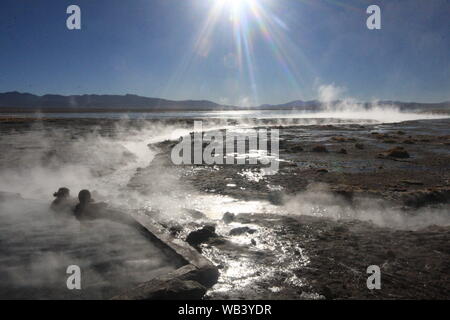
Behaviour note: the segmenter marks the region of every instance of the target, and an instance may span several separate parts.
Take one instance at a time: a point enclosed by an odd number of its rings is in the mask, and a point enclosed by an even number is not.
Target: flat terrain
[[[208,227],[209,235],[194,246],[219,267],[221,274],[218,283],[205,295],[207,299],[443,299],[450,298],[450,209],[450,120],[411,121],[391,124],[368,122],[361,124],[329,119],[305,124],[286,121],[283,125],[273,120],[251,121],[257,128],[280,129],[279,171],[274,175],[262,175],[262,165],[173,165],[169,155],[176,138],[192,129],[192,121],[125,121],[85,119],[69,120],[45,119],[37,123],[27,120],[8,120],[0,123],[0,164],[3,183],[0,190],[31,195],[50,202],[55,188],[66,185],[76,192],[82,188],[94,188],[98,199],[127,211],[152,215],[176,237],[187,241],[191,232]],[[368,290],[366,268],[377,264],[381,270],[381,290]],[[226,122],[238,132],[245,132],[236,120]],[[169,141],[162,133],[172,133]],[[221,119],[216,125],[224,125]]]
[[[220,281],[207,296],[212,299],[234,298],[301,299],[319,298],[336,299],[448,299],[450,295],[450,249],[449,245],[450,237],[450,120],[434,120],[430,121],[414,121],[395,124],[287,126],[280,127],[280,169],[276,175],[260,176],[260,165],[246,166],[229,165],[172,167],[167,152],[174,143],[166,142],[158,145],[163,151],[149,167],[136,176],[151,175],[154,170],[165,166],[167,171],[178,175],[181,181],[203,193],[237,199],[231,206],[224,203],[222,210],[237,214],[231,223],[212,219],[185,226],[190,231],[209,223],[215,224],[217,236],[212,238],[199,249],[223,268]],[[368,290],[366,268],[371,265],[379,265],[382,275],[382,290]],[[180,238],[187,236],[185,231],[180,233]]]

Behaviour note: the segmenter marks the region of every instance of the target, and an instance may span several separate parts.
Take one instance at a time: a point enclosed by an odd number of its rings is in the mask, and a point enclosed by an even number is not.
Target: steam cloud
[[[291,214],[298,215],[308,215],[329,218],[337,220],[345,219],[348,220],[354,220],[369,221],[379,226],[400,229],[413,230],[423,228],[432,225],[441,225],[445,226],[450,225],[450,218],[448,211],[445,207],[429,208],[423,208],[409,213],[385,200],[371,197],[356,196],[351,203],[341,196],[331,192],[326,184],[320,184],[314,183],[309,185],[305,191],[294,195],[284,196],[284,209]]]
[[[145,194],[126,186],[138,168],[146,167],[158,152],[147,144],[168,140],[174,140],[192,131],[192,123],[139,122],[137,126],[130,126],[126,120],[111,127],[89,127],[90,131],[86,133],[86,127],[74,125],[69,128],[50,128],[38,123],[28,130],[11,132],[0,137],[0,147],[4,151],[0,157],[0,191],[18,193],[26,199],[0,202],[0,248],[2,252],[1,279],[7,287],[39,286],[45,283],[59,283],[66,276],[62,266],[76,263],[92,267],[91,282],[100,284],[108,281],[101,272],[95,272],[104,261],[109,261],[114,257],[121,257],[127,261],[128,265],[119,264],[115,274],[126,274],[132,264],[135,274],[132,283],[148,277],[148,266],[156,273],[169,270],[172,266],[159,256],[155,248],[145,253],[143,248],[149,249],[148,244],[137,237],[122,241],[131,231],[113,223],[103,222],[86,229],[80,229],[78,222],[71,220],[58,220],[47,210],[52,194],[61,186],[69,187],[74,197],[82,188],[94,191],[94,199],[103,201],[130,214],[137,210],[148,212],[156,208],[167,218],[174,218],[185,207],[189,207],[189,197],[196,197],[195,191],[180,185],[177,177],[163,170],[151,179],[158,182],[160,191],[153,194]],[[367,221],[383,226],[413,229],[433,224],[448,225],[450,220],[446,211],[440,208],[419,210],[414,216],[407,216],[398,208],[394,208],[387,202],[364,198],[357,198],[352,205],[330,192],[326,186],[311,185],[306,191],[294,196],[286,196],[282,210],[294,214],[305,214],[340,219],[357,219]],[[368,109],[349,98],[341,99],[345,89],[329,85],[319,88],[320,99],[326,110],[318,113],[288,112],[283,116],[263,114],[257,119],[251,117],[231,120],[219,119],[203,125],[205,130],[222,128],[251,127],[262,125],[287,125],[324,124],[351,121],[362,123],[373,121],[390,122],[420,119],[434,119],[442,116],[401,112],[396,106],[382,106],[374,101]],[[55,244],[62,250],[50,249],[45,246],[46,242]],[[130,256],[129,246],[133,246],[134,254]]]

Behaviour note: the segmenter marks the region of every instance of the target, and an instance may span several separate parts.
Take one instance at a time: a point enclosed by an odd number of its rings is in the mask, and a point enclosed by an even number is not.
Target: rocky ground
[[[312,125],[295,125],[291,122],[281,126],[268,120],[256,123],[258,128],[275,128],[280,130],[280,168],[276,175],[261,175],[261,165],[195,165],[173,166],[169,154],[176,141],[151,144],[150,148],[158,153],[150,165],[137,169],[123,192],[137,192],[151,203],[163,203],[160,208],[153,209],[152,213],[174,236],[187,241],[215,263],[221,271],[219,282],[206,294],[205,299],[446,299],[450,296],[450,209],[450,120],[412,121],[394,124],[350,124],[337,122],[332,125],[319,121]],[[44,128],[72,128],[68,134],[75,140],[92,129],[109,136],[114,136],[114,121],[82,120],[50,120],[44,121]],[[32,128],[27,120],[5,120],[0,126],[1,134],[12,134]],[[381,269],[381,290],[367,289],[367,268],[375,264]],[[1,154],[2,166],[9,166],[11,156],[21,162],[19,149],[16,154]],[[2,139],[2,149],[11,148],[7,139]],[[133,127],[148,125],[137,121]]]
[[[351,196],[355,194],[376,195],[388,200],[398,201],[408,205],[418,207],[432,203],[444,202],[450,198],[450,131],[448,121],[433,121],[433,128],[427,128],[426,122],[409,122],[392,125],[369,125],[286,127],[281,127],[280,156],[280,171],[275,175],[267,176],[263,179],[246,179],[242,174],[242,167],[221,165],[219,170],[211,170],[211,167],[196,167],[195,174],[188,174],[187,180],[199,189],[204,191],[213,190],[217,193],[248,199],[264,199],[273,192],[274,186],[288,194],[295,193],[306,188],[312,182],[323,182],[330,186],[331,190],[336,193]],[[235,188],[226,187],[231,183],[236,184]],[[247,166],[248,170],[257,171],[258,169]]]
[[[276,175],[260,176],[260,165],[172,166],[168,154],[175,143],[168,141],[157,145],[161,152],[150,166],[135,176],[131,184],[162,169],[178,176],[181,184],[192,185],[197,192],[231,197],[238,200],[237,205],[252,201],[261,202],[261,206],[253,211],[237,210],[237,215],[230,214],[223,219],[205,219],[189,224],[168,226],[179,237],[192,241],[192,231],[200,230],[193,244],[222,269],[219,283],[206,295],[207,299],[260,299],[448,299],[450,295],[450,246],[450,207],[450,121],[446,120],[404,122],[399,124],[289,126],[280,127],[280,169]],[[371,265],[377,265],[381,268],[382,286],[381,290],[368,290],[366,268]],[[326,211],[338,205],[337,216],[315,213],[314,201]],[[304,196],[323,192],[326,185],[326,195],[310,199]],[[365,217],[359,214],[369,207],[373,216]],[[295,206],[288,206],[294,199],[301,202]],[[272,207],[270,214],[262,209]],[[323,188],[310,188],[319,183]],[[380,220],[375,219],[377,215],[386,216]],[[439,219],[432,218],[438,212]]]

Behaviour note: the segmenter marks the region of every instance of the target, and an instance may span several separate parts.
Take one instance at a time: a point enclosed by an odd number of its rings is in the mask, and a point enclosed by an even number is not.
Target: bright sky
[[[375,99],[427,102],[450,101],[450,1],[444,0],[228,0],[1,0],[0,8],[0,92],[16,90],[38,94],[52,93],[63,94],[105,93],[118,94],[132,93],[147,96],[175,99],[206,99],[221,103],[242,105],[275,104],[300,99],[304,100],[315,99],[321,86],[333,85],[350,97],[367,101]],[[70,31],[66,27],[66,9],[71,3],[81,7],[81,30]],[[368,30],[366,26],[367,7],[374,3],[381,7],[382,30]]]

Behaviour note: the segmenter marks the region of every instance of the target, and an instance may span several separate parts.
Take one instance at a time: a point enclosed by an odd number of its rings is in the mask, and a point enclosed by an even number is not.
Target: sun
[[[233,7],[238,7],[242,5],[243,3],[248,2],[250,1],[248,0],[226,0],[232,8]]]
[[[249,84],[249,97],[254,101],[258,101],[262,86],[258,85],[258,54],[264,50],[266,56],[270,55],[273,62],[278,64],[281,70],[294,89],[301,92],[302,73],[298,72],[299,64],[298,56],[303,55],[298,47],[294,45],[290,37],[289,26],[280,14],[281,8],[278,4],[280,0],[207,0],[209,4],[206,18],[197,35],[193,47],[192,54],[187,57],[181,69],[185,70],[194,63],[196,55],[203,60],[214,51],[217,57],[219,50],[226,48],[219,63],[236,73],[236,83],[242,79]],[[306,62],[301,61],[305,65],[308,70]],[[215,47],[219,42],[221,46]],[[293,59],[294,54],[297,60]]]
[[[249,15],[254,10],[255,2],[258,0],[215,0],[217,4],[221,11],[227,15],[232,22],[239,23],[242,19],[246,19],[245,16]]]
[[[226,3],[231,6],[238,5],[244,2],[248,2],[250,0],[218,0],[216,1],[221,1],[225,3]]]
[[[246,6],[250,4],[253,0],[217,0],[224,8],[228,8],[232,13],[238,13],[242,11]]]

